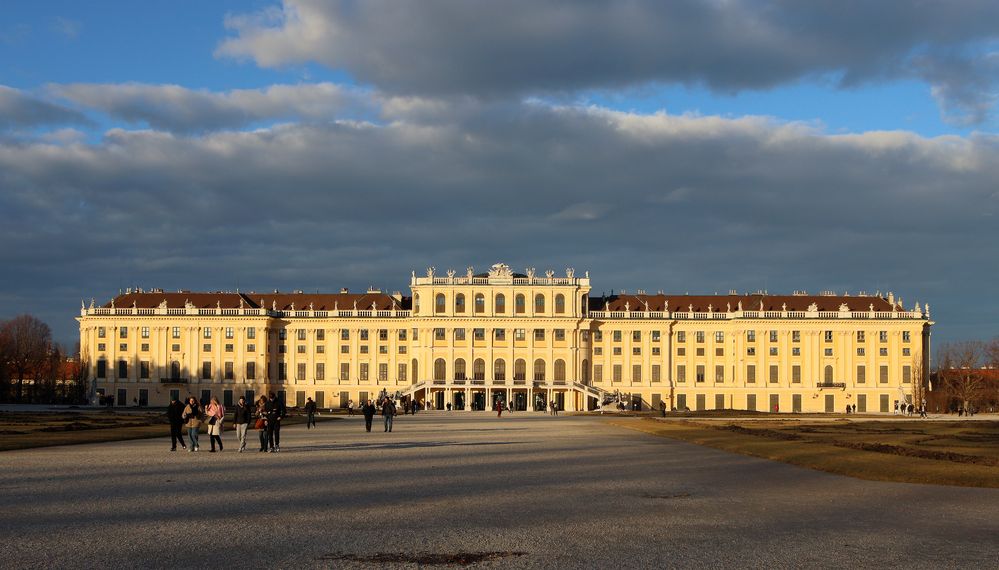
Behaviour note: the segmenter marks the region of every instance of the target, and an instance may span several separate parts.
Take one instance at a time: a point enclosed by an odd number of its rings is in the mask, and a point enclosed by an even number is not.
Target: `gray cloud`
[[[148,125],[157,129],[184,132],[196,132],[240,128],[260,122],[286,120],[330,121],[353,112],[362,116],[374,109],[370,94],[361,89],[346,87],[330,83],[318,83],[294,85],[273,85],[263,89],[240,89],[221,93],[187,88],[175,85],[125,84],[76,84],[47,86],[50,92],[78,105],[102,111],[114,118],[134,124]]]
[[[999,173],[999,139],[990,136],[925,138],[901,131],[832,136],[810,127],[765,119],[628,114],[603,109],[486,102],[440,121],[428,100],[407,105],[393,100],[393,118],[380,124],[346,121],[194,135],[113,130],[99,144],[0,144],[0,262],[6,270],[0,293],[0,317],[31,307],[51,323],[60,338],[71,338],[80,297],[105,297],[126,286],[202,289],[336,289],[341,286],[405,288],[410,269],[479,266],[505,260],[513,265],[591,270],[597,293],[619,288],[703,292],[758,289],[895,290],[910,304],[929,301],[945,327],[937,337],[992,336],[999,307],[990,285],[998,278],[994,244],[999,242],[994,181]]]
[[[77,111],[45,100],[20,90],[0,85],[0,129],[11,128],[26,128],[67,124],[88,124],[86,117]]]
[[[568,92],[590,88],[616,88],[657,82],[699,84],[724,92],[768,88],[808,78],[833,76],[845,86],[888,79],[916,77],[931,83],[946,112],[981,121],[980,105],[989,104],[996,82],[996,70],[989,64],[988,43],[999,38],[999,3],[989,0],[915,2],[908,0],[870,2],[759,0],[657,2],[652,0],[536,3],[528,0],[494,3],[435,0],[415,1],[283,0],[282,4],[256,13],[228,16],[226,24],[235,34],[218,45],[217,56],[250,58],[267,67],[312,61],[348,71],[361,81],[395,93],[504,95],[545,92]],[[964,53],[965,69],[948,68],[954,52]]]

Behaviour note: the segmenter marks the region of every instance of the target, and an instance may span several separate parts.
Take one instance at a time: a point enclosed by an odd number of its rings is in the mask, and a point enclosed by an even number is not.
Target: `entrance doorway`
[[[494,390],[492,396],[491,402],[492,402],[490,410],[495,408],[498,401],[505,410],[506,406],[506,390]]]
[[[480,411],[485,410],[486,402],[486,395],[484,391],[474,391],[473,394],[472,411]]]
[[[513,409],[517,411],[527,411],[527,394],[524,392],[515,392],[513,395]]]
[[[565,392],[556,392],[553,399],[557,410],[561,411],[565,410]]]
[[[464,410],[466,402],[465,401],[465,393],[462,391],[454,392],[454,410]]]
[[[539,392],[534,395],[534,411],[546,411],[547,407],[547,398],[545,393]]]
[[[434,393],[433,402],[434,408],[440,410],[444,409],[445,404],[444,403],[444,391],[439,391]]]

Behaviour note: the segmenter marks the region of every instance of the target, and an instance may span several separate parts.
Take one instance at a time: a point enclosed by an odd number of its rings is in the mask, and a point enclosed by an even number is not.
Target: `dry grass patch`
[[[983,422],[856,421],[814,422],[797,420],[700,422],[695,420],[646,419],[641,421],[609,421],[614,425],[751,456],[764,458],[833,473],[870,480],[999,488],[999,422]]]

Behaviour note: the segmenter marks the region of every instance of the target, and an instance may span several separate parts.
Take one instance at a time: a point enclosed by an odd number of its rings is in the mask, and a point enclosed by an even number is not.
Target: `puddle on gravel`
[[[396,563],[427,565],[454,566],[462,566],[474,564],[481,562],[526,555],[526,552],[507,551],[503,552],[466,552],[444,553],[381,553],[365,554],[331,553],[320,556],[317,560],[328,561],[344,561],[368,563],[378,565]]]

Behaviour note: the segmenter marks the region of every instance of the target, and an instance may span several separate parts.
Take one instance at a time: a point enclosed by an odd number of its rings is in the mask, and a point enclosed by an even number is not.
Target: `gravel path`
[[[557,417],[522,413],[498,419],[487,413],[434,413],[397,418],[395,433],[364,433],[360,417],[320,424],[318,429],[286,428],[280,454],[235,453],[234,432],[227,432],[225,453],[207,454],[207,435],[200,453],[168,453],[168,438],[0,453],[0,535],[3,539],[2,567],[13,568],[327,568],[424,565],[459,560],[483,567],[614,568],[664,566],[783,567],[996,567],[999,550],[999,490],[866,482],[732,454],[613,427],[594,417]]]

